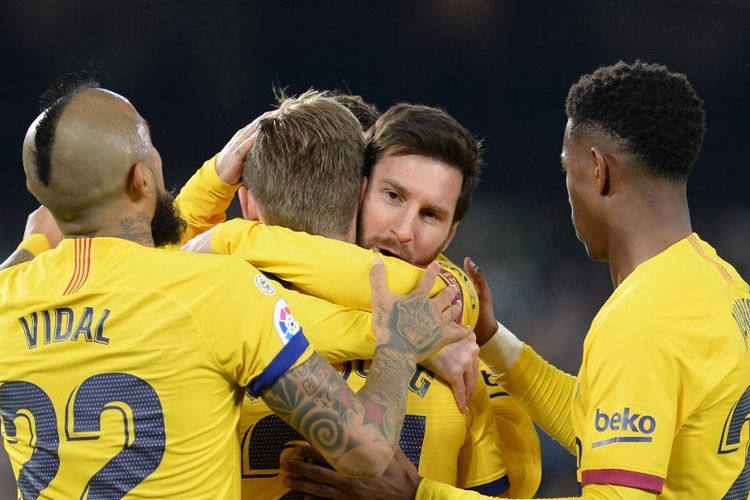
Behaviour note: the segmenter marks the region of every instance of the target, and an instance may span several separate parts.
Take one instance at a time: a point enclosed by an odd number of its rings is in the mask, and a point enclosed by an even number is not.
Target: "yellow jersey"
[[[430,371],[418,366],[410,380],[403,430],[400,437],[400,447],[424,476],[464,488],[473,489],[493,496],[508,489],[508,480],[498,446],[498,436],[484,386],[478,383],[466,414],[461,414],[454,401],[450,387],[434,376]],[[271,412],[260,399],[245,398],[238,430],[241,439],[242,487],[242,498],[249,500],[303,498],[299,493],[289,491],[284,485],[279,465],[286,450],[305,440],[302,436]],[[357,360],[338,365],[338,369],[352,390],[356,392],[364,385],[370,361]]]
[[[540,486],[542,473],[541,466],[541,448],[539,438],[533,422],[523,409],[502,386],[498,377],[480,360],[481,381],[486,387],[500,440],[500,447],[502,458],[506,466],[509,483],[509,487],[504,496],[511,498],[532,498]]]
[[[264,271],[315,297],[306,299],[304,294],[287,293],[287,299],[305,326],[306,333],[321,355],[334,362],[368,357],[374,347],[374,337],[363,332],[342,336],[337,333],[341,328],[326,328],[324,322],[336,319],[337,323],[352,332],[371,319],[368,314],[365,319],[355,313],[370,310],[369,271],[373,257],[373,252],[343,242],[250,221],[236,220],[215,227],[212,236],[213,252],[233,254],[255,264]],[[506,461],[511,494],[532,496],[538,487],[541,475],[541,461],[539,441],[532,421],[506,393],[498,390],[498,383],[486,374],[483,378],[485,386],[481,393],[491,390],[494,395],[490,400],[491,412],[496,420],[501,449],[513,461]],[[183,188],[176,203],[184,219],[188,221],[190,235],[196,234],[221,221],[237,186],[224,183],[217,176],[214,158],[205,163]],[[456,300],[463,302],[458,322],[474,327],[478,314],[477,294],[471,281],[461,269],[441,255],[439,259],[441,266],[440,278],[431,292],[435,293],[447,286],[452,286],[458,292]],[[419,280],[422,270],[398,259],[385,257],[390,288],[396,293],[406,294]],[[280,491],[285,491],[279,480],[270,479],[267,484],[242,491],[265,492],[271,498]],[[484,491],[495,494],[508,486],[500,474]],[[240,433],[244,436],[255,417],[248,416],[248,402],[244,405]],[[255,414],[283,424],[269,414],[261,401],[255,401]],[[484,481],[480,472],[477,479],[461,480],[457,477],[449,483],[476,486]],[[428,477],[451,478],[455,463],[443,473],[428,473]],[[438,378],[432,392],[446,393],[447,385]],[[277,473],[278,453],[273,459],[273,478]],[[478,397],[487,398],[476,394],[470,406],[476,411]],[[330,303],[345,305],[344,311],[337,311]],[[446,405],[456,410],[452,397],[446,400]],[[243,441],[243,458],[250,450]],[[497,465],[499,474],[504,471],[501,460]],[[321,305],[314,304],[318,297],[325,299]],[[256,473],[253,485],[260,484]],[[323,314],[315,309],[323,307]],[[287,426],[286,432],[295,432]],[[247,471],[243,465],[243,478]]]
[[[319,297],[334,303],[361,310],[369,310],[371,306],[369,272],[374,260],[379,254],[346,242],[243,219],[235,219],[215,226],[212,231],[211,247],[212,253],[233,255],[251,263],[258,268],[279,278],[305,293]],[[473,328],[476,324],[479,310],[476,292],[470,279],[464,272],[442,255],[437,258],[442,270],[431,292],[432,296],[449,285],[456,289],[457,299],[463,302],[459,318],[460,323]],[[394,257],[381,256],[385,263],[389,288],[397,295],[408,294],[419,281],[425,270]]]
[[[747,336],[750,329],[750,296],[748,286],[732,267],[718,256],[713,248],[693,234],[640,265],[621,283],[596,316],[584,342],[583,357],[573,404],[572,419],[577,438],[578,478],[582,485],[593,484],[621,485],[658,493],[660,498],[690,499],[747,499],[750,486],[750,459],[747,452],[750,439],[750,356]]]
[[[150,248],[118,238],[66,239],[57,248],[0,273],[0,409],[4,442],[23,498],[122,498],[240,498],[238,420],[245,386],[256,395],[287,370],[307,359],[313,352],[280,291],[265,288],[255,281],[258,271],[234,258],[190,254]]]
[[[211,240],[212,251],[237,256],[282,279],[302,291],[351,308],[370,310],[370,298],[368,272],[375,254],[352,244],[251,221],[233,220],[214,227]],[[485,411],[495,418],[502,454],[508,454],[513,461],[504,459],[508,477],[502,480],[503,488],[509,487],[513,494],[534,495],[541,480],[541,457],[538,436],[532,421],[518,405],[502,391],[496,379],[487,372],[482,378],[484,382],[481,397],[486,402],[488,388],[494,393]],[[432,292],[436,293],[447,286],[453,287],[462,306],[457,321],[473,327],[478,317],[478,301],[473,284],[463,271],[442,255],[438,259],[441,271]],[[385,257],[389,286],[396,293],[407,293],[418,281],[423,270],[396,258]],[[347,351],[348,338],[324,340],[307,333],[316,346],[332,343]],[[434,479],[444,477],[443,473],[419,466],[425,476]],[[304,322],[305,310],[295,307]],[[444,390],[447,386],[442,380],[437,379]],[[455,408],[455,404],[449,398],[448,403]],[[450,469],[446,469],[447,477],[451,477]],[[448,484],[458,484],[448,478]],[[411,411],[407,402],[407,412]]]

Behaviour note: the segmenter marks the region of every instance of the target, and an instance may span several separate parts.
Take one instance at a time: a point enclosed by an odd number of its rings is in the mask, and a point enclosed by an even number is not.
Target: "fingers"
[[[325,466],[331,468],[331,466],[327,463],[325,459],[314,447],[309,445],[299,446],[295,447],[295,451],[301,455],[305,462],[310,463],[314,463],[318,465]]]
[[[448,308],[443,311],[444,317],[449,322],[456,321],[462,311],[462,306],[461,302],[456,301],[451,304]]]
[[[444,332],[442,345],[446,345],[466,339],[471,331],[469,327],[460,325],[455,323],[456,322],[451,322],[444,328]]]
[[[477,292],[481,295],[486,295],[489,289],[484,271],[469,257],[465,257],[464,262],[464,270],[467,272],[477,288]]]
[[[472,362],[472,369],[464,372],[464,383],[465,389],[464,410],[465,408],[464,414],[468,409],[468,405],[470,400],[473,393],[476,382],[477,376],[477,364]]]
[[[291,489],[326,498],[346,498],[342,491],[341,487],[345,486],[349,479],[332,470],[315,465],[293,460],[288,460],[281,463],[281,468],[289,474],[284,479],[284,485]]]
[[[465,383],[463,379],[455,380],[451,385],[452,390],[457,406],[461,413],[466,413],[467,409],[467,400],[468,402],[467,389]]]
[[[426,269],[418,285],[414,289],[412,293],[415,294],[421,294],[428,295],[435,281],[440,270],[439,264],[432,262]]]
[[[438,293],[438,294],[431,298],[429,300],[434,310],[440,313],[444,313],[444,320],[446,317],[448,321],[451,321],[457,317],[460,308],[453,308],[453,303],[456,296],[455,290],[451,287],[447,287]]]

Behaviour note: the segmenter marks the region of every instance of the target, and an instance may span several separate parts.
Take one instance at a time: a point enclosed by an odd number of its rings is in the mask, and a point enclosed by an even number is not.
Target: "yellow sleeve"
[[[212,253],[235,255],[262,270],[280,278],[306,293],[355,309],[370,310],[371,304],[369,278],[369,272],[376,254],[353,244],[247,220],[236,219],[215,227],[212,233],[211,243]],[[447,267],[448,260],[443,257],[440,261],[444,271],[433,287],[432,295],[449,286],[454,286],[462,292],[463,309],[462,324],[475,325],[478,312],[476,293],[470,280],[455,266]],[[384,257],[390,289],[399,296],[410,292],[419,281],[425,270],[393,257]]]
[[[372,359],[375,348],[375,336],[372,328],[371,313],[338,305],[316,297],[300,293],[293,290],[284,290],[285,297],[290,307],[295,313],[303,328],[306,336],[315,347],[316,351],[330,363],[339,363],[350,360],[359,359]],[[278,288],[282,285],[274,283]]]
[[[483,382],[487,387],[490,403],[499,435],[501,456],[506,465],[508,478],[510,486],[506,492],[507,496],[527,498],[535,494],[541,482],[541,453],[539,437],[533,422],[526,413],[502,386],[497,377],[485,365],[480,364]]]
[[[572,421],[572,405],[576,384],[576,378],[556,368],[548,363],[526,344],[519,359],[511,369],[500,377],[501,383],[537,424],[541,426],[548,434],[568,449],[571,453],[575,453],[575,432]]]
[[[195,236],[226,220],[226,212],[240,184],[231,185],[224,182],[220,179],[216,170],[216,156],[204,163],[202,167],[192,176],[181,190],[175,201],[175,205],[180,215],[187,223],[187,227],[180,244],[183,244]]]
[[[586,500],[654,500],[657,495],[645,491],[621,486],[603,485],[590,485],[583,488],[583,494],[579,497],[559,497],[551,500],[572,500],[576,498]],[[465,490],[429,479],[423,478],[418,487],[415,500],[471,500],[490,499],[495,497],[486,496],[477,492]]]
[[[456,485],[462,488],[471,489],[482,492],[505,492],[509,487],[504,458],[501,454],[500,445],[500,439],[490,406],[490,402],[485,385],[478,383],[470,401],[467,414],[469,418],[469,427],[466,439],[459,453],[457,464],[457,476]]]
[[[21,243],[18,245],[17,250],[27,250],[35,257],[41,253],[51,249],[50,244],[46,235],[39,233],[32,234],[23,239]]]
[[[283,289],[265,290],[253,279],[259,272],[251,266],[234,259],[223,257],[212,268],[208,268],[203,277],[186,287],[182,292],[194,323],[207,343],[215,361],[228,378],[245,387],[254,395],[258,395],[286,371],[308,359],[314,351],[288,303]],[[190,256],[210,259],[217,258],[203,255],[185,254]]]

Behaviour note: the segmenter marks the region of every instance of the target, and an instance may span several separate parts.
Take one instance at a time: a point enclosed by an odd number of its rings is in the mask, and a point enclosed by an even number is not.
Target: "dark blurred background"
[[[534,1],[507,0],[359,1],[210,1],[4,0],[0,5],[0,52],[5,70],[0,95],[0,149],[4,166],[0,185],[3,220],[0,251],[7,256],[21,238],[26,216],[37,204],[25,190],[20,151],[25,130],[37,114],[37,97],[57,75],[80,68],[98,70],[104,87],[126,95],[151,125],[154,142],[163,159],[167,184],[178,188],[241,127],[272,105],[272,84],[286,87],[290,95],[309,89],[349,88],[384,110],[399,100],[442,106],[485,142],[486,170],[472,206],[448,254],[458,260],[471,254],[490,276],[498,317],[551,362],[575,374],[581,360],[581,342],[591,320],[612,289],[607,266],[590,262],[572,230],[559,154],[565,118],[563,104],[569,87],[582,74],[618,60],[660,62],[687,75],[706,102],[708,126],[706,141],[689,185],[694,229],[745,275],[750,276],[750,202],[747,198],[750,125],[750,2],[746,0]],[[543,440],[544,473],[540,495],[571,495],[577,492],[573,457],[545,436]],[[16,498],[6,456],[0,451],[0,498]]]

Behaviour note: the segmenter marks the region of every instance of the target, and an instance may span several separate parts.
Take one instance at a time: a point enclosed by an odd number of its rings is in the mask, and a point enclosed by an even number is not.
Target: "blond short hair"
[[[359,123],[352,113],[332,98],[329,93],[311,90],[296,97],[290,97],[281,102],[278,115],[261,120],[257,139],[247,158],[243,173],[244,186],[251,192],[268,223],[310,233],[333,237],[347,234],[358,207],[362,178],[362,168],[365,146]]]

